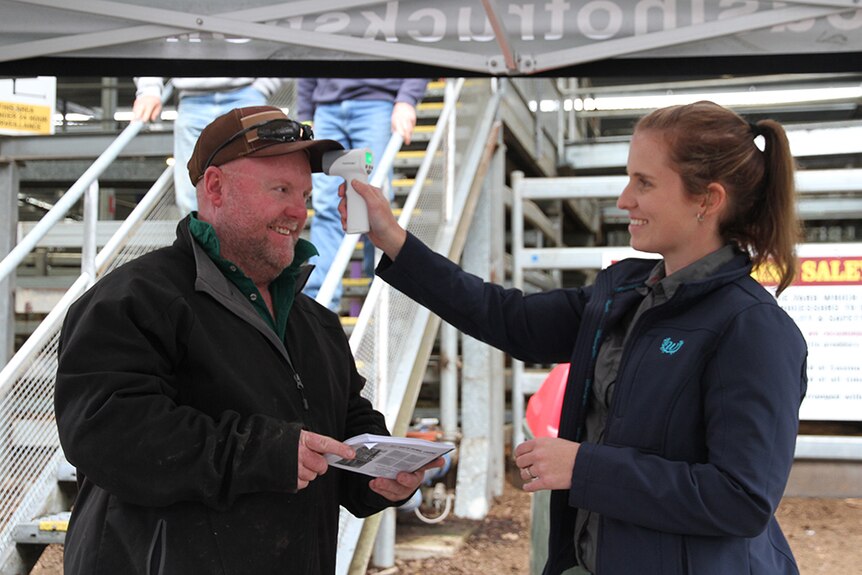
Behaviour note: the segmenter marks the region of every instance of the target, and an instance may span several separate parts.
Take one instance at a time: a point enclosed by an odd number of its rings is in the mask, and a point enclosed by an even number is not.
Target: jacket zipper
[[[585,381],[585,388],[582,398],[581,412],[584,416],[584,423],[577,429],[576,441],[580,442],[585,431],[586,412],[589,401],[589,396],[592,392],[592,386],[596,361],[599,349],[602,343],[601,339],[604,332],[604,327],[615,297],[621,293],[638,287],[643,284],[630,284],[615,288],[605,301],[603,308],[602,317],[594,337],[590,360],[591,362],[589,378]],[[577,548],[580,544],[580,540],[589,523],[592,512],[585,510],[586,518],[580,530],[575,535],[576,556],[580,557],[580,552]],[[595,567],[598,572],[599,556],[599,541],[602,528],[602,515],[598,515],[595,546],[596,550],[595,557]],[[607,435],[607,431],[613,410],[609,405],[608,417],[598,443],[603,443]],[[623,350],[619,374],[626,357]]]
[[[292,373],[295,385],[299,393],[304,411],[309,411],[309,405],[304,392],[304,385],[296,369],[293,364],[290,356],[285,344],[284,346],[285,357]]]
[[[295,383],[296,387],[299,392],[304,410],[307,411],[309,410],[309,405],[305,396],[304,391],[304,386],[298,373],[294,370],[293,376]]]

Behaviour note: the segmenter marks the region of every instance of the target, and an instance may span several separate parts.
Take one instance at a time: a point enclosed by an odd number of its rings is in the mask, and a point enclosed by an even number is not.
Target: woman
[[[708,101],[658,110],[638,121],[631,143],[627,168],[629,180],[617,203],[629,213],[632,247],[661,255],[663,260],[626,259],[600,272],[592,286],[530,295],[481,281],[428,249],[398,226],[381,194],[368,186],[356,186],[369,205],[372,241],[386,253],[377,271],[385,280],[461,330],[530,363],[571,362],[558,438],[537,438],[517,446],[514,455],[527,491],[552,489],[547,574],[575,573],[659,575],[798,574],[793,555],[774,517],[791,468],[798,425],[798,409],[806,389],[806,343],[792,320],[751,276],[752,267],[768,264],[776,276],[778,294],[790,284],[796,272],[795,244],[800,231],[794,207],[793,162],[783,127],[770,119],[751,125],[736,114]]]

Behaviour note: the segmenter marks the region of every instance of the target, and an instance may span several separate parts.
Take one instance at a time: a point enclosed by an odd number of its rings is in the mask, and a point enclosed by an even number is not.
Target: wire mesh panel
[[[13,548],[12,531],[17,524],[45,511],[44,507],[57,482],[57,468],[63,457],[59,444],[53,407],[53,396],[56,374],[59,337],[61,322],[44,335],[42,342],[25,362],[26,367],[9,382],[0,380],[0,389],[6,390],[0,398],[0,566]],[[149,211],[127,239],[115,258],[105,265],[105,273],[142,254],[172,243],[178,215],[171,188],[153,188],[149,193],[160,196]]]
[[[492,91],[491,80],[478,79],[457,82],[463,87],[456,94],[455,112],[446,123],[444,116],[438,124],[439,147],[435,147],[436,133],[426,152],[427,171],[424,177],[418,176],[405,205],[406,229],[437,251],[448,254],[460,214],[451,208],[460,204],[456,192],[465,188],[458,183],[472,181],[477,166],[466,161],[469,148],[485,138],[480,129],[481,120],[487,109]],[[399,292],[384,285],[379,278],[375,278],[351,341],[359,372],[367,379],[363,395],[385,414],[388,425],[392,430],[404,400],[407,387],[409,377],[416,371],[421,340],[429,323],[429,316],[426,310]],[[347,573],[359,536],[362,522],[343,509],[339,521],[339,540],[337,574]],[[364,327],[359,329],[367,310],[371,310]]]
[[[478,112],[488,100],[490,88],[489,80],[466,81],[457,100],[456,113],[448,124],[441,127],[445,130],[438,149],[429,151],[431,157],[427,160],[430,164],[425,180],[416,183],[418,197],[407,222],[407,230],[429,246],[436,247],[452,222],[446,220],[447,204],[452,202],[453,186],[462,176],[462,166],[468,145],[476,135],[476,129],[481,116]],[[387,288],[380,291],[383,301],[377,302],[367,328],[354,351],[359,371],[367,380],[363,394],[382,409],[384,407],[377,397],[379,388],[384,387],[395,379],[397,374],[412,366],[416,351],[418,332],[425,327],[417,323],[417,316],[421,309],[416,303],[399,292]],[[397,413],[385,413],[391,426]]]

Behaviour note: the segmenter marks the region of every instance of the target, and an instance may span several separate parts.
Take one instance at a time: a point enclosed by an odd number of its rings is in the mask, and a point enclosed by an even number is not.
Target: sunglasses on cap
[[[210,155],[201,170],[201,174],[211,165],[218,153],[235,141],[253,130],[257,130],[257,140],[269,141],[274,145],[280,143],[285,143],[310,140],[314,139],[312,128],[308,125],[284,118],[278,118],[261,122],[250,126],[238,131],[217,147]],[[263,146],[256,149],[262,149],[267,146]]]

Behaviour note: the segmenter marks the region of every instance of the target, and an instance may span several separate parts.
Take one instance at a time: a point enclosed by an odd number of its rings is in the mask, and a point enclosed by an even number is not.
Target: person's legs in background
[[[195,188],[189,179],[187,165],[200,133],[212,120],[234,108],[266,104],[266,97],[255,88],[249,86],[235,90],[186,96],[180,99],[177,110],[177,118],[174,124],[174,182],[176,203],[182,217],[197,209],[197,204]]]
[[[315,266],[303,291],[312,298],[316,298],[344,235],[341,225],[341,220],[337,208],[339,201],[337,190],[343,179],[336,176],[331,176],[321,173],[314,173],[312,177],[313,183],[312,206],[315,212],[310,227],[310,240],[317,250],[319,255],[309,259]],[[344,121],[341,104],[332,104],[318,105],[315,110],[313,124],[315,139],[329,139],[337,141],[346,149],[352,146]],[[335,289],[329,308],[337,312],[339,307],[342,288],[340,282]]]
[[[391,118],[393,103],[381,100],[354,100],[335,104],[320,105],[316,108],[314,118],[314,130],[316,139],[332,139],[340,142],[346,148],[371,148],[376,163],[383,153],[391,135]],[[315,266],[304,291],[311,297],[316,297],[344,236],[337,207],[339,202],[337,191],[343,178],[314,174],[313,206],[315,214],[311,224],[310,238],[320,255],[310,260]],[[340,307],[342,288],[339,282],[328,307],[337,312]],[[370,275],[373,275],[373,244],[365,241],[366,253],[370,253]]]
[[[375,167],[379,162],[392,135],[391,128],[391,121],[393,106],[392,102],[377,100],[358,100],[350,102],[350,114],[351,138],[353,146],[357,148],[367,147],[371,149],[374,157]],[[363,270],[365,276],[374,277],[375,257],[375,246],[363,236],[364,253]],[[391,168],[387,174],[382,186],[392,202],[393,196],[391,183],[392,175]]]
[[[197,209],[195,189],[189,178],[187,165],[196,142],[203,128],[207,125],[216,117],[214,99],[214,94],[207,94],[181,97],[177,109],[177,118],[174,124],[174,178],[175,200],[180,212],[180,217],[184,217],[189,213]]]

